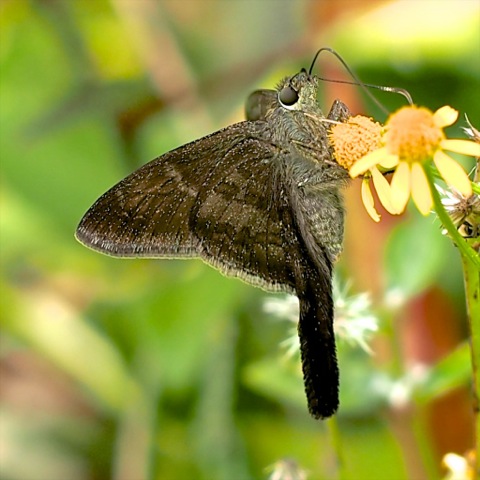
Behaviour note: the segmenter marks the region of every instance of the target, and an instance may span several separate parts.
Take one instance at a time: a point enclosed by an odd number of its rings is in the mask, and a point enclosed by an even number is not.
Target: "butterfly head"
[[[246,119],[250,121],[260,120],[264,121],[272,117],[281,118],[287,113],[287,116],[293,112],[304,112],[313,113],[317,116],[323,116],[317,102],[318,77],[310,74],[303,68],[300,72],[293,76],[287,77],[280,82],[275,90],[255,90],[248,98],[245,107]]]
[[[279,105],[286,110],[308,111],[313,108],[318,109],[317,99],[318,81],[317,77],[311,75],[303,68],[299,73],[291,77],[288,77],[281,81],[277,88],[277,96]]]

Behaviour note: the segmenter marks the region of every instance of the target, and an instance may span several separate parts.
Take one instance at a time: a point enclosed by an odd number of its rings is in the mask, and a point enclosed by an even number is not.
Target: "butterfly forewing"
[[[228,275],[239,277],[255,285],[271,290],[293,291],[294,281],[290,259],[296,255],[291,213],[285,198],[279,194],[278,184],[282,182],[281,171],[274,147],[261,139],[263,124],[259,122],[249,122],[247,127],[243,124],[234,125],[197,141],[194,156],[191,151],[192,144],[188,144],[166,154],[147,164],[121,181],[101,197],[84,216],[77,230],[77,238],[89,247],[116,256],[150,257],[199,256]],[[252,137],[245,136],[245,128],[251,129]],[[228,149],[220,148],[227,143]]]

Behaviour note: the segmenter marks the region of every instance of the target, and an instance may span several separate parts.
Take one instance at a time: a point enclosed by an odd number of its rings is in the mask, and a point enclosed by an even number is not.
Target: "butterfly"
[[[348,108],[337,99],[326,118],[316,101],[320,79],[303,69],[298,73],[282,80],[275,90],[257,90],[247,100],[247,120],[227,127],[162,155],[130,174],[101,196],[85,214],[76,230],[76,237],[83,244],[100,252],[118,257],[181,258],[198,257],[228,276],[237,277],[252,285],[271,291],[295,293],[299,300],[299,317],[298,330],[305,388],[310,414],[316,418],[327,418],[338,409],[339,376],[333,327],[332,272],[334,262],[342,250],[344,215],[341,193],[349,174],[335,162],[328,136],[332,122],[344,122],[349,116]]]

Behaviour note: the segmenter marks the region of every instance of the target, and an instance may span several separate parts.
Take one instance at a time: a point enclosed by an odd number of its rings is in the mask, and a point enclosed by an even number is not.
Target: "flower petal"
[[[470,156],[480,157],[480,144],[469,140],[453,139],[446,139],[441,141],[440,145],[443,149]]]
[[[388,170],[392,169],[396,166],[397,166],[399,162],[399,158],[398,155],[385,152],[385,155],[379,163],[380,166]]]
[[[356,162],[351,168],[349,172],[351,177],[354,178],[359,175],[364,173],[372,167],[381,162],[383,158],[386,154],[386,148],[380,148],[366,155]]]
[[[369,178],[364,178],[362,182],[361,191],[362,200],[365,207],[370,217],[376,222],[380,222],[380,216],[377,212],[374,206],[374,201],[373,196],[371,192],[369,182]]]
[[[383,175],[379,171],[378,169],[374,167],[369,171],[371,171],[374,185],[381,203],[389,213],[394,214],[398,213],[392,204],[391,197],[391,190],[390,185]]]
[[[410,193],[410,168],[408,163],[401,161],[398,166],[393,176],[391,184],[391,200],[393,208],[399,213],[403,212],[407,203]]]
[[[458,111],[449,106],[444,106],[437,110],[433,115],[435,125],[439,128],[443,128],[451,125],[457,121],[458,115]]]
[[[424,215],[428,215],[432,209],[433,203],[433,199],[431,193],[429,184],[422,166],[418,163],[413,163],[411,171],[411,185],[412,197],[419,211]]]
[[[472,196],[472,190],[471,181],[461,165],[443,152],[439,150],[434,154],[434,162],[439,172],[445,181],[459,192],[466,197]]]

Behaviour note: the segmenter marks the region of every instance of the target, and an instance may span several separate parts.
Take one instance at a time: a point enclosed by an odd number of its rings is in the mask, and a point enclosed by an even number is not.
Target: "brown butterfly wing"
[[[300,303],[299,335],[305,384],[310,413],[317,419],[332,415],[338,407],[338,372],[333,331],[333,304],[331,296],[331,261],[324,248],[313,240],[302,212],[300,195],[293,182],[285,177],[288,157],[269,141],[264,121],[237,124],[168,153],[147,164],[120,182],[98,199],[82,219],[76,233],[77,238],[87,246],[111,255],[123,257],[175,257],[198,256],[228,275],[239,277],[254,285],[270,290],[296,292]]]
[[[125,257],[200,257],[226,274],[239,277],[253,284],[267,289],[293,291],[294,282],[289,259],[295,256],[295,235],[292,217],[282,184],[279,161],[274,145],[261,140],[263,122],[245,122],[232,126],[165,154],[132,173],[99,198],[81,220],[76,233],[77,238],[89,247],[114,256]]]

